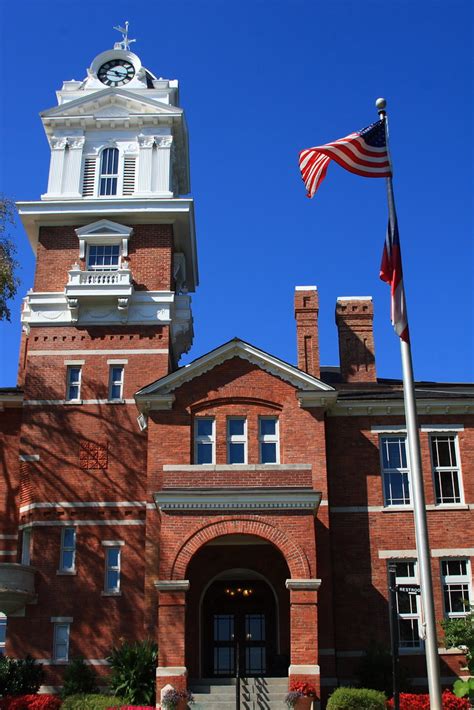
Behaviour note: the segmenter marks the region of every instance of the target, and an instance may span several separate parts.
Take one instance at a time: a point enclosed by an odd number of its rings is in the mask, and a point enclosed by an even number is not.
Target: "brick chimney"
[[[373,330],[373,305],[371,297],[338,297],[336,305],[336,323],[338,327],[338,332],[341,376],[344,382],[376,382],[376,375]]]
[[[318,321],[319,303],[317,286],[295,286],[294,307],[297,331],[297,342],[298,368],[319,379],[320,375],[319,345],[318,338]]]

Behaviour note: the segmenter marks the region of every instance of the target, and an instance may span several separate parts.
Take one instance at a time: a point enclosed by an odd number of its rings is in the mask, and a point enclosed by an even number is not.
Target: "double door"
[[[249,611],[237,610],[232,613],[214,613],[212,621],[213,630],[212,655],[212,676],[236,676],[238,671],[241,676],[263,676],[267,674],[267,620],[264,611]]]

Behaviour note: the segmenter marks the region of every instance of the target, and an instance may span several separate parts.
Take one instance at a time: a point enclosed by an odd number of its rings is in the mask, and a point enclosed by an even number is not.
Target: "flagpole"
[[[424,490],[415,394],[411,347],[410,343],[400,338],[403,379],[404,402],[414,509],[415,535],[420,577],[421,597],[426,629],[426,660],[431,710],[442,710],[441,688],[438,650],[432,580],[428,531]],[[388,206],[391,223],[395,224],[396,214],[392,178],[386,177]],[[380,118],[385,122],[387,149],[389,156],[388,131],[385,99],[377,99],[376,105]]]

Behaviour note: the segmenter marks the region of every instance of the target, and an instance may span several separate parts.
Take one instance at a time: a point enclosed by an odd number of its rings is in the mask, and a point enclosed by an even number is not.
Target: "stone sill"
[[[101,596],[104,597],[120,597],[122,596],[122,592],[121,591],[117,592],[109,592],[101,591]]]
[[[163,465],[163,471],[178,472],[191,472],[208,471],[212,472],[239,471],[248,472],[269,470],[274,471],[303,470],[312,470],[312,464],[279,464],[203,464],[196,464],[192,465],[186,464],[167,464]]]

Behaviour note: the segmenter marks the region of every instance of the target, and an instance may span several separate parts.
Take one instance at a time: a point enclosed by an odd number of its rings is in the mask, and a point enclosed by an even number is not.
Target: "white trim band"
[[[474,557],[474,548],[442,548],[440,549],[431,549],[431,558],[456,557]],[[378,559],[392,559],[417,558],[417,549],[407,549],[405,550],[378,550]]]
[[[28,352],[27,357],[40,356],[55,356],[57,357],[69,355],[73,356],[76,355],[128,355],[165,354],[167,355],[169,352],[167,348],[152,348],[148,349],[144,348],[138,349],[92,349],[60,350],[33,350]]]
[[[243,471],[283,471],[288,470],[292,471],[299,470],[312,470],[312,464],[274,464],[226,464],[222,465],[208,464],[196,464],[192,465],[184,464],[167,464],[163,465],[163,471],[194,472],[206,471],[217,472],[225,472],[230,471],[234,472]]]
[[[89,502],[79,501],[60,501],[56,502],[36,502],[20,507],[19,511],[21,513],[36,509],[67,508],[111,508],[136,507],[145,508],[147,504],[143,501],[109,501],[105,502],[101,501],[93,501]],[[149,504],[154,508],[154,504]]]
[[[63,400],[26,400],[22,403],[26,406],[55,406],[64,405],[73,406],[92,405],[115,404],[135,404],[135,399],[124,399],[117,401],[106,399],[75,400]]]
[[[26,524],[19,525],[19,529],[22,530],[26,528],[37,527],[46,527],[51,526],[55,527],[86,526],[137,526],[146,525],[145,520],[106,520],[103,519],[99,520],[72,520],[50,521],[32,521]]]

